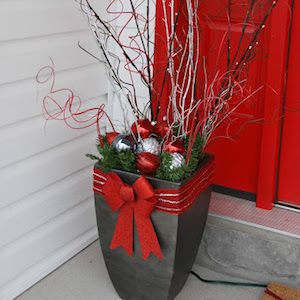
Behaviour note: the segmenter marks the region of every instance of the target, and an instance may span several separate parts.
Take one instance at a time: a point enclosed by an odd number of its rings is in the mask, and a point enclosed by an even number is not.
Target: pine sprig
[[[197,136],[195,139],[191,153],[191,157],[196,157],[197,159],[198,160],[200,156],[201,155],[203,150],[203,146],[205,141],[203,137],[204,136],[198,135]],[[186,151],[185,152],[185,157],[186,159],[186,155],[189,143],[190,137],[187,137],[184,142],[184,147]]]
[[[118,152],[115,148],[108,144],[107,140],[105,136],[102,137],[103,143],[103,148],[100,144],[98,139],[96,145],[101,158],[91,154],[86,154],[87,157],[94,160],[98,160],[100,165],[103,170],[108,171],[112,169],[117,169],[122,170],[133,173],[137,172],[135,165],[135,156],[133,152],[129,150]]]
[[[97,160],[100,161],[101,159],[101,158],[92,154],[86,154],[86,158],[87,157],[93,160]]]
[[[120,169],[126,171],[134,173],[138,172],[137,171],[135,164],[135,157],[134,153],[130,150],[125,150],[127,151],[122,151],[118,153],[118,157],[120,165],[119,167],[115,167],[116,169]]]
[[[203,153],[204,138],[200,135],[197,135],[197,136],[195,139],[191,153],[188,163],[186,166],[186,171],[188,175],[188,177],[192,175],[195,171],[203,159],[204,158]],[[185,141],[184,145],[186,150],[184,156],[186,159],[186,155],[190,137],[188,137]]]
[[[180,167],[172,169],[170,167],[172,163],[172,157],[171,153],[167,152],[161,153],[160,157],[160,166],[156,174],[158,178],[175,182],[177,181],[181,181],[191,176],[195,171],[201,162],[204,157],[202,153],[203,149],[204,139],[200,135],[196,137],[188,164],[184,164]],[[187,147],[189,143],[189,139],[187,138],[184,143],[184,146],[186,151],[184,157],[186,158]],[[200,155],[202,157],[199,159]]]

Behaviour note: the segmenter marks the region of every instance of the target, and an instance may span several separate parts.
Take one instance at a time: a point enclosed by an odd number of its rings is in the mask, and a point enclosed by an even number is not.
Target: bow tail
[[[130,257],[131,255],[132,257],[133,249],[133,210],[131,206],[129,205],[123,205],[120,210],[119,216],[117,222],[114,233],[110,248],[110,249],[114,249],[120,246],[124,246],[123,247]]]
[[[135,218],[139,237],[141,248],[143,259],[146,260],[152,251],[158,258],[162,259],[162,254],[158,240],[150,218],[144,218],[136,214],[135,213]]]

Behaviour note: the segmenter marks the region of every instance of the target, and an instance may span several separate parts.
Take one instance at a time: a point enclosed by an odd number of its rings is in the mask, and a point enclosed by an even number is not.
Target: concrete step
[[[196,265],[210,269],[220,273],[243,279],[265,284],[274,281],[300,289],[300,235],[292,235],[269,228],[249,223],[245,224],[242,220],[227,218],[220,215],[209,215],[206,227],[196,261]],[[300,213],[298,220],[300,223]]]

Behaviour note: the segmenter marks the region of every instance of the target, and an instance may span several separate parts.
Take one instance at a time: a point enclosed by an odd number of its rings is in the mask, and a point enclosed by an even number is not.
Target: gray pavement
[[[105,264],[101,253],[99,241],[96,241],[91,245],[35,285],[17,298],[15,300],[118,300],[119,298],[113,287],[105,267]],[[175,300],[259,300],[264,292],[264,288],[233,286],[219,285],[204,283],[200,281],[192,275],[190,275],[183,289]],[[194,271],[206,279],[239,281],[237,279],[223,275],[201,267],[195,266]]]

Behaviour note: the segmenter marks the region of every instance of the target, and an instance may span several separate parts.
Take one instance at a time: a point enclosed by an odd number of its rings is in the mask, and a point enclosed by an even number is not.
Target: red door
[[[235,137],[231,140],[222,138],[217,139],[207,148],[207,152],[213,153],[216,158],[216,171],[215,184],[226,187],[252,193],[257,195],[257,206],[271,210],[275,197],[280,129],[280,122],[273,122],[265,127],[252,121],[264,118],[265,123],[274,120],[274,112],[282,105],[283,86],[286,63],[290,13],[288,5],[289,0],[280,0],[268,19],[256,47],[257,55],[257,60],[253,60],[249,69],[245,70],[250,78],[246,88],[251,93],[260,87],[264,87],[236,111],[230,118],[234,121],[230,127],[226,124],[218,129],[214,136],[229,135]],[[260,3],[272,4],[272,1],[258,0],[253,2],[257,10],[247,19],[248,6],[252,1],[244,0],[208,0],[199,2],[201,6],[199,18],[199,23],[205,32],[201,41],[201,47],[203,47],[203,54],[211,52],[207,61],[207,69],[226,71],[226,54],[218,61],[218,54],[226,51],[228,23],[229,16],[227,8],[231,2],[230,21],[231,25],[230,42],[230,59],[235,60],[235,51],[239,48],[241,53],[249,44],[247,38],[240,45],[240,37],[244,29],[245,20],[253,25],[246,27],[244,34],[251,38],[251,35],[262,19],[262,12],[268,6],[257,8]],[[157,1],[157,11],[156,28],[161,28],[157,36],[161,38],[163,27],[159,22],[163,16],[160,1]],[[158,60],[164,62],[166,47],[162,38],[156,53]],[[168,95],[160,98],[161,104],[167,106]],[[223,43],[226,47],[210,52],[214,47]],[[163,80],[163,76],[157,80],[157,87]],[[158,69],[165,68],[163,63]],[[244,128],[240,133],[240,127]]]
[[[215,155],[216,161],[216,167],[215,184],[229,188],[254,193],[257,191],[258,162],[260,157],[260,145],[262,129],[261,125],[253,123],[246,125],[249,121],[262,119],[263,107],[264,89],[255,94],[232,115],[230,119],[231,125],[227,122],[216,131],[214,136],[232,136],[232,139],[225,138],[218,138],[208,147],[207,151]],[[250,37],[243,39],[241,47],[239,47],[245,22],[249,8],[249,2],[241,1],[231,1],[231,25],[230,40],[231,60],[239,58],[248,46],[252,35],[256,28],[261,22],[261,16],[254,13],[254,8],[250,18],[248,20],[249,26],[247,26],[244,35]],[[215,43],[220,45],[225,35],[227,41],[228,19],[228,12],[229,0],[220,1],[216,0],[206,1],[206,13],[211,16],[212,24],[208,23],[206,38],[203,42],[211,49]],[[267,59],[259,59],[252,63],[249,70],[245,70],[249,81],[246,87],[245,87],[245,97],[263,85],[266,79]],[[268,56],[268,45],[270,37],[270,18],[265,29],[257,42],[258,43],[256,57],[259,58]],[[217,56],[220,51],[214,51],[208,62],[208,70],[216,68],[222,72],[226,72],[226,55],[222,54],[222,59],[216,66]],[[237,56],[234,53],[239,49]],[[226,42],[225,47],[229,48]],[[243,131],[239,131],[243,126]],[[217,13],[217,17],[213,16]],[[249,93],[246,92],[248,88]]]
[[[256,93],[231,116],[233,123],[229,126],[227,122],[215,132],[215,136],[224,136],[228,135],[233,137],[232,139],[224,138],[220,138],[216,140],[208,147],[207,152],[213,153],[216,158],[216,171],[215,184],[226,187],[256,194],[258,189],[258,181],[261,153],[261,144],[263,127],[259,121],[264,118],[265,110],[270,110],[274,114],[274,109],[270,107],[265,107],[264,100],[266,96],[274,97],[269,89],[279,90],[275,80],[267,87],[268,72],[276,72],[279,82],[283,79],[283,70],[269,69],[270,63],[279,65],[278,54],[274,55],[274,50],[269,47],[273,36],[271,35],[274,24],[274,19],[278,18],[276,22],[278,23],[279,18],[278,11],[282,8],[284,0],[281,0],[268,19],[258,42],[256,58],[250,66],[248,72],[248,83],[245,89],[249,89],[249,93],[245,92],[245,97],[262,86],[264,88],[260,92]],[[260,7],[253,8],[250,19],[246,16],[249,11],[251,1],[231,1],[231,30],[230,37],[231,59],[235,58],[235,53],[240,44],[241,37],[243,34],[245,19],[249,23],[244,33],[250,37],[262,20],[262,16],[259,12]],[[205,1],[205,11],[210,17],[213,23],[208,23],[206,38],[203,42],[208,45],[210,49],[214,43],[220,44],[224,36],[227,38],[226,34],[228,26],[228,8],[230,1],[226,0],[212,0],[210,1]],[[215,51],[208,62],[208,69],[213,69],[216,65],[218,51]],[[249,44],[249,39],[244,39],[239,51],[237,58],[242,54],[244,50]],[[223,60],[217,65],[217,69],[226,70],[226,55],[223,55]],[[262,3],[267,1],[256,1],[258,7]],[[270,5],[265,7],[264,14],[270,7]],[[265,121],[268,121],[272,117],[268,116]],[[288,24],[282,23],[283,27]],[[284,61],[284,57],[279,58]]]
[[[284,112],[281,143],[281,147],[279,168],[278,187],[277,197],[279,202],[300,206],[300,191],[299,187],[300,183],[300,114],[299,110],[300,104],[299,83],[300,73],[300,61],[299,57],[300,49],[300,1],[295,1],[293,12],[293,19],[291,37],[289,62],[287,84],[285,107],[287,108]],[[294,111],[298,109],[298,113]]]

